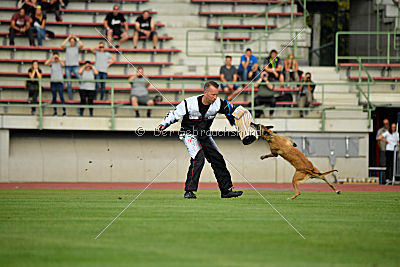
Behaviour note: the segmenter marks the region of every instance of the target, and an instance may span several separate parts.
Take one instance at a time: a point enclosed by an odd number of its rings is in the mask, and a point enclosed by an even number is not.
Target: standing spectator
[[[90,61],[86,61],[84,65],[78,70],[78,73],[82,76],[80,76],[82,81],[80,84],[80,88],[79,92],[81,100],[81,105],[92,105],[93,103],[95,92],[95,83],[94,81],[95,77],[98,73],[97,69],[92,65]],[[93,108],[89,108],[89,112],[91,117],[93,116]],[[83,116],[84,110],[84,108],[80,108],[80,116]],[[91,83],[90,80],[94,80]]]
[[[252,50],[249,48],[247,48],[244,55],[241,56],[240,63],[238,69],[238,75],[241,77],[242,81],[248,81],[246,80],[251,79],[255,76],[258,75],[258,62],[257,58],[253,55],[252,54]]]
[[[64,61],[59,58],[59,53],[57,52],[53,52],[53,54],[45,63],[46,66],[51,66],[51,80],[50,85],[52,93],[52,104],[56,104],[57,102],[57,90],[61,101],[61,104],[65,105],[65,102],[63,94],[63,79],[64,75],[63,73],[63,69],[65,65]],[[55,106],[53,116],[57,116],[57,109]],[[64,106],[63,109],[63,116],[66,116],[66,110]]]
[[[133,39],[133,44],[135,49],[137,48],[137,44],[140,37],[144,37],[153,41],[153,48],[156,49],[156,47],[158,40],[158,36],[155,30],[155,25],[153,20],[148,10],[145,10],[141,16],[140,16],[136,19],[135,28]]]
[[[47,15],[47,13],[51,13],[49,12],[55,13],[56,21],[61,22],[62,22],[61,14],[60,9],[60,5],[63,5],[63,1],[61,0],[42,0],[41,3],[42,8],[44,13]]]
[[[105,52],[105,46],[104,42],[99,42],[99,44],[90,48],[91,52],[95,54],[95,66],[98,71],[98,73],[95,77],[97,81],[99,79],[103,80],[107,79],[107,77],[108,67],[112,65],[116,60],[114,56],[112,56],[109,52]],[[105,91],[106,91],[105,82],[96,82],[96,89],[94,99],[97,99],[97,95],[100,89],[101,91],[100,99],[102,100],[104,99]]]
[[[284,80],[284,77],[282,72],[283,70],[282,61],[277,55],[277,51],[273,49],[271,51],[269,56],[265,58],[264,63],[264,69],[268,74],[268,78],[270,82],[280,81],[283,85]]]
[[[19,8],[23,8],[25,10],[25,14],[29,16],[35,14],[35,10],[38,4],[39,4],[37,0],[23,0],[25,1],[21,1],[18,7]]]
[[[31,20],[31,21],[33,25],[33,30],[36,32],[37,36],[38,46],[42,46],[42,39],[48,40],[48,39],[46,35],[46,31],[45,27],[46,23],[46,16],[42,11],[41,6],[38,6],[36,9],[35,13],[32,15]]]
[[[154,101],[149,97],[148,90],[149,84],[144,77],[144,71],[143,69],[140,65],[137,69],[137,74],[130,77],[129,80],[132,84],[131,87],[130,98],[132,107],[133,106],[143,105],[152,106],[154,105]],[[140,115],[139,110],[135,109],[136,115],[136,117],[140,117]],[[147,112],[147,117],[151,117],[151,110],[150,108]]]
[[[42,72],[40,68],[37,60],[33,60],[31,68],[28,71],[28,75],[30,79],[26,82],[26,86],[28,90],[28,103],[31,104],[36,104],[39,102],[37,101],[39,90],[39,81],[35,81],[31,79],[41,79],[42,77]],[[31,114],[34,115],[36,111],[36,107],[32,107]]]
[[[20,8],[17,13],[14,14],[11,19],[11,25],[9,33],[9,40],[10,38],[9,44],[11,45],[15,45],[14,38],[15,40],[15,35],[18,33],[23,35],[27,35],[29,39],[29,42],[30,46],[35,46],[32,29],[31,28],[30,17],[25,14],[25,10],[22,8]]]
[[[68,95],[70,100],[73,99],[72,86],[72,82],[70,81],[72,72],[78,80],[80,76],[78,72],[79,66],[79,50],[83,48],[83,43],[74,35],[69,35],[63,42],[60,46],[64,49],[66,49],[65,60],[65,68],[66,78],[69,80],[67,81]],[[66,46],[67,42],[69,42],[69,46]],[[78,42],[79,46],[77,46],[76,42]]]
[[[393,174],[394,152],[395,146],[400,144],[399,143],[399,134],[397,131],[396,127],[396,123],[392,123],[390,129],[382,134],[377,139],[386,143],[386,149],[385,153],[386,159],[386,176],[385,174],[386,182],[388,183],[392,180]]]
[[[225,65],[221,66],[220,71],[221,88],[224,92],[226,96],[227,100],[231,100],[235,98],[235,96],[239,94],[243,89],[242,87],[235,83],[238,79],[237,70],[235,66],[232,66],[232,57],[228,55],[226,58]],[[233,83],[228,83],[228,82],[232,82]]]
[[[110,48],[113,41],[113,36],[117,35],[120,39],[116,46],[114,47],[119,48],[121,44],[125,42],[129,38],[128,33],[128,24],[125,19],[122,13],[118,12],[120,11],[118,4],[113,6],[113,11],[107,14],[107,15],[104,21],[104,26],[107,32],[107,39],[109,43]],[[121,26],[124,26],[125,30],[126,31],[121,31]]]
[[[382,127],[377,131],[376,140],[378,140],[379,144],[378,144],[380,149],[379,158],[379,166],[381,167],[385,167],[386,165],[386,160],[385,156],[386,150],[386,144],[383,140],[379,140],[379,136],[381,136],[384,132],[389,131],[389,121],[386,117],[383,121],[383,127]]]
[[[299,88],[300,93],[300,97],[298,105],[300,108],[307,107],[311,105],[312,105],[313,99],[313,93],[315,89],[315,84],[311,79],[311,73],[307,72],[302,80],[302,83]],[[300,110],[300,117],[303,117],[303,110]]]
[[[264,72],[261,75],[260,79],[257,81],[258,91],[255,97],[254,102],[254,106],[267,105],[268,105],[273,108],[276,104],[276,100],[275,96],[274,87],[268,80],[268,74]],[[261,110],[256,110],[255,113],[255,117],[258,118],[264,118],[264,112]],[[272,118],[274,111],[275,110],[269,110],[270,118]],[[264,84],[259,84],[261,83],[266,83]]]
[[[298,62],[296,58],[295,58],[293,54],[290,54],[288,58],[284,60],[285,81],[286,83],[291,82],[297,82],[299,81],[298,70]]]

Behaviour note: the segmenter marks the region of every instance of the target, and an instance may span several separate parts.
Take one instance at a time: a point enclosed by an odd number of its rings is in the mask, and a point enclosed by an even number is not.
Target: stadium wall
[[[185,147],[176,134],[172,132],[171,136],[156,137],[152,134],[147,133],[140,137],[132,132],[90,131],[15,130],[1,129],[0,134],[0,182],[146,182],[154,178],[172,159],[176,158],[169,168],[158,178],[156,182],[184,182],[189,162],[189,157]],[[279,183],[290,182],[295,169],[281,158],[275,158],[262,161],[258,158],[263,154],[269,153],[269,148],[265,141],[260,140],[248,146],[244,146],[237,137],[215,137],[216,142],[219,146],[225,158],[230,162],[248,179],[255,182],[274,182]],[[352,158],[338,157],[335,166],[339,171],[338,177],[368,177],[368,133],[351,133],[359,138],[359,156]],[[290,136],[322,136],[343,137],[345,133],[300,133],[280,132],[280,134]],[[310,157],[311,161],[322,171],[331,169],[328,157]],[[215,178],[209,164],[205,164],[201,180],[203,182],[214,182]],[[240,175],[227,163],[235,182],[244,182]]]

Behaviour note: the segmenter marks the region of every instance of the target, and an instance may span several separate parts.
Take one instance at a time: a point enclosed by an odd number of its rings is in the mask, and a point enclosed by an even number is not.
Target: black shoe
[[[230,190],[223,193],[221,191],[221,198],[229,198],[238,197],[242,195],[243,193],[243,191],[232,191],[232,189],[230,189]]]
[[[195,194],[194,195],[193,191],[186,191],[184,195],[184,198],[189,199],[195,199],[197,198]]]
[[[140,116],[140,115],[139,111],[136,111],[136,118],[139,118]]]
[[[147,113],[147,117],[150,118],[151,116],[151,111],[148,111]]]

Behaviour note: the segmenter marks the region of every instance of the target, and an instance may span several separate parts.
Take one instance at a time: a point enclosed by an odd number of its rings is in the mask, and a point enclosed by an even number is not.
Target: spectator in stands
[[[154,101],[150,98],[148,91],[149,84],[148,82],[144,77],[144,72],[143,67],[139,66],[137,69],[137,74],[130,77],[128,81],[131,81],[131,90],[130,95],[131,105],[134,106],[143,105],[152,106],[154,105]],[[140,112],[136,109],[135,108],[136,116],[136,117],[140,117]],[[151,110],[150,108],[147,112],[147,117],[151,117]]]
[[[90,48],[91,52],[95,54],[95,66],[98,71],[98,75],[96,75],[96,80],[100,79],[103,80],[107,79],[107,77],[108,67],[113,64],[116,60],[114,56],[112,56],[109,52],[105,52],[105,46],[104,42],[99,42],[99,44]],[[106,90],[105,82],[96,82],[96,89],[94,99],[97,99],[97,95],[99,91],[101,92],[100,99],[103,100],[105,95]]]
[[[33,15],[35,14],[35,10],[38,4],[39,4],[37,0],[22,0],[24,1],[20,1],[18,5],[19,8],[23,8],[25,10],[25,14],[29,16]]]
[[[311,79],[311,73],[307,72],[301,82],[303,83],[299,86],[300,97],[298,105],[300,108],[307,107],[311,105],[312,105],[313,99],[313,93],[315,89],[315,84]],[[303,117],[303,112],[304,111],[300,110],[300,117]]]
[[[80,76],[78,72],[79,66],[79,51],[82,47],[83,49],[83,44],[80,40],[79,38],[74,35],[69,35],[63,42],[60,46],[64,49],[66,49],[65,60],[65,69],[66,77],[69,81],[67,81],[68,94],[69,98],[69,99],[73,99],[72,86],[72,82],[70,81],[71,77],[72,72],[78,80]],[[69,46],[66,46],[67,42],[69,42]],[[78,45],[75,43],[78,42]]]
[[[45,14],[43,14],[41,7],[42,6],[38,6],[36,9],[35,13],[31,16],[31,21],[33,28],[34,32],[36,32],[37,36],[38,46],[42,46],[42,39],[48,40],[47,36],[46,35],[46,28],[45,30],[46,20],[47,18]]]
[[[271,107],[275,107],[276,101],[274,89],[274,87],[268,80],[268,74],[264,72],[262,72],[261,77],[257,80],[256,85],[258,88],[258,90],[254,100],[254,105],[256,106],[267,105]],[[258,118],[264,118],[264,112],[261,110],[256,110],[255,113],[255,117]],[[271,119],[275,110],[270,110],[269,115]]]
[[[60,59],[59,54],[58,52],[53,52],[53,54],[45,63],[46,66],[50,66],[51,68],[51,80],[50,85],[52,93],[52,104],[57,104],[57,90],[61,101],[61,104],[65,105],[65,102],[63,92],[64,89],[63,82],[64,73],[63,75],[63,69],[65,65],[64,61]],[[57,116],[57,109],[55,106],[53,116]],[[64,106],[63,109],[63,116],[66,116],[66,110]]]
[[[63,1],[61,0],[42,0],[40,4],[41,4],[43,11],[43,13],[47,15],[47,13],[55,13],[56,21],[61,22],[62,22],[61,14],[60,9],[60,5],[63,5]]]
[[[155,30],[155,25],[153,20],[148,10],[145,10],[141,16],[140,16],[136,19],[135,28],[133,39],[133,45],[135,49],[137,48],[137,44],[140,37],[144,37],[153,41],[153,48],[156,49],[156,47],[158,40],[158,36]]]
[[[120,40],[119,41],[115,47],[119,48],[121,44],[125,42],[129,38],[128,33],[128,24],[125,19],[122,13],[118,12],[120,11],[118,4],[113,6],[113,11],[107,14],[107,15],[104,21],[104,26],[107,32],[107,37],[109,44],[109,48],[113,42],[113,36],[117,35]],[[121,31],[121,26],[124,26],[125,30],[126,31]]]
[[[287,83],[290,82],[297,82],[299,81],[298,70],[298,62],[297,60],[292,53],[291,53],[288,58],[284,60],[284,67],[285,75],[284,75],[286,84]]]
[[[226,58],[225,65],[221,66],[220,71],[220,73],[221,87],[225,94],[227,99],[229,101],[235,98],[243,89],[243,87],[235,83],[235,81],[236,83],[238,78],[237,71],[236,67],[231,64],[232,62],[232,57],[228,55]]]
[[[243,81],[247,81],[248,79],[252,79],[259,74],[258,69],[258,62],[257,58],[253,55],[252,54],[252,50],[249,48],[247,48],[244,55],[241,56],[240,63],[238,69],[238,74],[242,80]]]
[[[378,140],[380,150],[379,157],[379,166],[381,167],[385,167],[386,165],[386,160],[385,156],[386,150],[386,144],[383,140],[379,140],[379,138],[384,132],[389,131],[389,121],[386,117],[383,121],[383,127],[382,127],[377,131],[376,140]]]
[[[391,181],[393,176],[394,151],[396,144],[398,147],[399,143],[399,133],[397,132],[397,128],[396,123],[392,123],[390,129],[381,134],[377,139],[386,143],[386,149],[385,153],[386,159],[386,172],[385,176],[386,180],[387,183]]]
[[[277,51],[273,49],[273,50],[270,51],[270,55],[264,59],[264,69],[268,74],[268,78],[270,82],[274,82],[278,81],[282,83],[282,85],[284,81],[283,70],[283,63],[281,59],[277,56]]]
[[[81,100],[81,105],[92,105],[93,103],[95,92],[95,75],[98,75],[98,72],[95,66],[92,65],[90,61],[86,61],[84,65],[79,68],[78,72],[80,75],[82,81],[80,84],[80,88],[79,92]],[[93,116],[93,108],[89,108],[89,112],[91,117]],[[84,108],[80,108],[80,116],[83,116],[84,110]],[[91,83],[90,80],[94,80]]]
[[[25,14],[25,10],[22,8],[20,8],[17,13],[14,14],[11,19],[11,25],[9,33],[9,40],[10,38],[9,44],[11,45],[15,45],[14,38],[15,40],[15,35],[18,33],[23,35],[27,35],[29,39],[29,42],[30,46],[35,46],[33,35],[33,32],[31,28],[30,17]]]
[[[39,92],[39,81],[31,79],[41,79],[42,77],[42,72],[40,68],[39,69],[39,64],[37,60],[33,60],[31,68],[28,71],[28,75],[30,79],[26,82],[26,86],[28,90],[28,103],[31,104],[37,104],[37,99]],[[36,107],[32,107],[32,112],[31,110],[32,115],[34,115],[36,111]]]

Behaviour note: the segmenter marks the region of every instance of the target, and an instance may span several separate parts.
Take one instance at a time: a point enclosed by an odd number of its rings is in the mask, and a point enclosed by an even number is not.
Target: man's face
[[[143,19],[148,19],[150,15],[149,12],[144,12],[142,15]]]
[[[311,80],[311,75],[308,74],[305,76],[306,80]]]
[[[251,51],[246,51],[245,53],[246,57],[251,57],[252,53]]]
[[[71,47],[75,46],[76,42],[74,38],[71,38],[70,41],[70,45]]]
[[[394,123],[392,123],[391,128],[392,132],[396,132],[396,124]]]
[[[389,122],[386,118],[384,121],[383,119],[383,124],[386,129],[389,129]]]
[[[232,59],[228,57],[226,59],[226,65],[230,66],[231,64]]]
[[[116,16],[119,12],[119,6],[114,6],[113,9],[113,15]]]
[[[104,48],[104,43],[100,43],[99,45],[99,49],[102,51],[103,51],[105,47]]]
[[[24,17],[25,15],[25,11],[26,10],[23,9],[19,10],[19,15],[20,17]]]
[[[137,77],[143,77],[144,74],[143,69],[139,68],[137,71]]]
[[[210,85],[209,90],[204,92],[205,100],[205,101],[207,104],[211,104],[214,103],[218,95],[218,88],[214,87],[215,86]]]
[[[277,54],[276,52],[271,52],[270,55],[271,58],[276,58]]]

